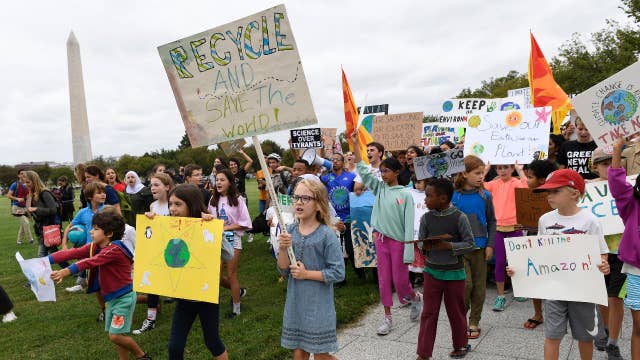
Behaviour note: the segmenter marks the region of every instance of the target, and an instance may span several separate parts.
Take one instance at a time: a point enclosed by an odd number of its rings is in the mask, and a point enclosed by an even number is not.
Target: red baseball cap
[[[540,192],[552,189],[556,189],[561,187],[568,186],[578,190],[582,195],[585,190],[585,184],[584,180],[579,173],[574,170],[570,169],[561,169],[553,172],[546,178],[546,182],[542,185],[538,187],[533,190],[535,192]]]

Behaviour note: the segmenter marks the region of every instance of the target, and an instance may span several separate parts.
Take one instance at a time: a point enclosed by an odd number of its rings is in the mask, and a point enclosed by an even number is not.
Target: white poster
[[[533,107],[531,99],[531,94],[530,87],[526,87],[522,88],[514,89],[508,91],[507,93],[508,97],[513,97],[522,96],[524,99],[524,108],[529,108]]]
[[[472,115],[469,119],[465,136],[464,155],[476,155],[486,162],[496,165],[501,164],[514,164],[517,160],[518,164],[527,164],[536,159],[545,159],[548,151],[548,147],[551,119],[551,107],[543,107],[519,110],[503,111]]]
[[[16,252],[15,256],[24,274],[28,280],[32,291],[34,292],[38,301],[42,302],[47,301],[56,301],[55,285],[51,277],[52,269],[48,257],[36,258],[25,260],[19,252]]]
[[[464,161],[464,153],[463,149],[452,149],[447,151],[415,158],[413,162],[416,177],[419,181],[426,178],[450,176],[456,174],[465,170]]]
[[[624,225],[618,213],[615,201],[610,192],[608,183],[605,179],[604,181],[590,182],[586,183],[585,190],[585,194],[581,200],[579,206],[588,210],[597,217],[601,225],[605,235],[620,234],[624,231]],[[627,182],[634,186],[637,175],[627,176]]]
[[[597,236],[585,235],[564,234],[562,235],[547,235],[507,238],[505,240],[506,255],[510,268],[514,270],[514,275],[511,279],[515,297],[586,302],[607,305],[607,294],[605,285],[604,276],[597,267],[601,262]]]
[[[464,127],[470,115],[498,111],[516,110],[525,108],[524,99],[521,95],[515,97],[484,99],[477,98],[455,99],[448,99],[443,101],[441,107],[441,112],[438,118],[438,122],[444,123],[451,126],[462,126]]]
[[[640,113],[639,109],[640,97],[640,61],[624,69],[573,98],[571,102],[599,147],[611,146],[616,139],[629,136],[640,132]]]
[[[214,144],[254,135],[310,125],[317,122],[297,47],[284,5],[279,5],[253,15],[158,47],[159,52],[188,135],[193,147]]]

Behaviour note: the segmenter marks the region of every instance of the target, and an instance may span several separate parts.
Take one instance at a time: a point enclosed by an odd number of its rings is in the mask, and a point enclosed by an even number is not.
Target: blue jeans
[[[225,352],[225,347],[220,338],[219,331],[219,304],[179,299],[175,309],[170,333],[169,346],[169,359],[183,359],[184,351],[188,335],[196,317],[199,316],[205,344],[214,357],[219,356]]]
[[[266,206],[266,200],[259,200],[259,212],[261,215],[264,211]]]

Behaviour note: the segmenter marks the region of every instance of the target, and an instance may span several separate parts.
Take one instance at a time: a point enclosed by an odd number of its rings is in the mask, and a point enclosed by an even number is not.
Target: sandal
[[[467,353],[471,351],[471,345],[467,344],[465,347],[451,351],[449,355],[452,358],[464,358],[467,354]]]
[[[468,332],[468,339],[476,339],[480,337],[481,333],[481,329],[479,328],[469,328],[467,332]]]
[[[524,326],[524,328],[532,330],[539,326],[539,325],[543,324],[543,321],[532,319],[534,318],[531,318],[527,320],[523,326]]]

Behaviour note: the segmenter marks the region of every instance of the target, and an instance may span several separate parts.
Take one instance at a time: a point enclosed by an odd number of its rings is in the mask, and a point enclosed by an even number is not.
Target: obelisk
[[[80,52],[79,44],[72,30],[67,41],[68,69],[71,126],[72,134],[73,156],[74,164],[89,162],[92,158],[92,154],[85,95]]]

